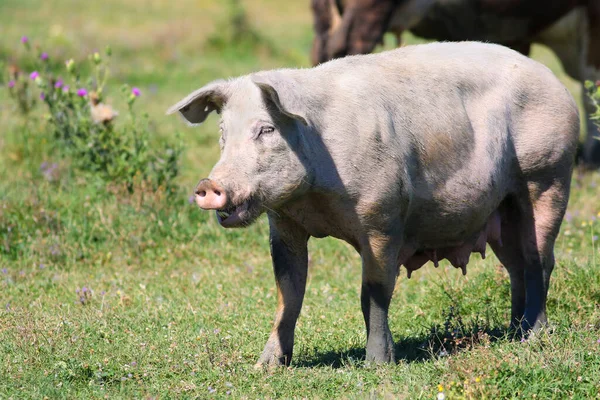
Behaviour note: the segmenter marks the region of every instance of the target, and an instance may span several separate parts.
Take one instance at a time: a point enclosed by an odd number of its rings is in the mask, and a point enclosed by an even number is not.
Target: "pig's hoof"
[[[391,339],[391,335],[386,335],[386,337],[381,338],[378,340],[373,339],[368,341],[366,352],[366,356],[365,360],[367,364],[372,364],[395,363],[395,354],[393,342]]]
[[[368,365],[375,365],[384,364],[395,363],[395,358],[394,354],[386,353],[382,354],[367,354],[365,360],[365,364]]]
[[[286,356],[278,357],[274,356],[266,357],[263,355],[254,366],[254,370],[260,370],[271,369],[280,367],[284,367],[289,364],[285,362],[287,358]]]
[[[537,324],[530,328],[526,331],[522,328],[523,333],[523,337],[528,340],[538,338],[553,333],[554,328],[546,322]]]
[[[291,357],[291,351],[287,354],[281,350],[279,346],[273,345],[270,340],[266,345],[261,356],[255,366],[256,369],[260,369],[277,367],[290,365]]]

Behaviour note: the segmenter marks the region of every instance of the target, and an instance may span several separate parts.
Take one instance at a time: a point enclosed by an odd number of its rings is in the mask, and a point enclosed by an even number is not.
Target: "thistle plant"
[[[150,147],[148,140],[148,114],[139,116],[136,109],[136,101],[143,94],[139,88],[122,85],[122,91],[127,109],[122,117],[106,98],[110,73],[109,63],[112,51],[108,46],[103,54],[95,52],[87,57],[86,64],[70,59],[65,61],[62,73],[55,73],[49,65],[51,54],[33,47],[26,36],[21,41],[29,57],[28,64],[35,66],[33,71],[25,73],[15,64],[9,70],[7,87],[19,110],[26,118],[40,104],[48,111],[45,126],[51,137],[54,148],[62,155],[70,158],[72,165],[78,170],[106,180],[112,183],[124,183],[129,191],[133,191],[136,183],[156,190],[160,188],[172,192],[173,180],[178,174],[178,162],[181,152],[181,145],[166,145],[160,148]]]

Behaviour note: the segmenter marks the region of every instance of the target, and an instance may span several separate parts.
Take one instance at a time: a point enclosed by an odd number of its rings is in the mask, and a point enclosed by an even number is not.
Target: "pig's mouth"
[[[247,226],[256,220],[261,213],[260,209],[255,201],[249,199],[238,205],[234,205],[224,209],[216,210],[217,219],[220,225],[226,228]]]

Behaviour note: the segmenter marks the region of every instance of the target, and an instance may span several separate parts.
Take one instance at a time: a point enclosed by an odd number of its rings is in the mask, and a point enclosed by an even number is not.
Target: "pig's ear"
[[[300,84],[293,79],[278,73],[273,72],[265,74],[258,74],[251,79],[259,88],[262,91],[264,98],[273,103],[282,114],[299,121],[305,125],[308,125],[305,113],[306,108],[300,95]]]
[[[222,80],[217,80],[193,92],[168,110],[166,114],[172,114],[178,111],[190,125],[197,125],[202,123],[212,111],[220,112],[228,97],[227,91],[228,85],[226,81]]]

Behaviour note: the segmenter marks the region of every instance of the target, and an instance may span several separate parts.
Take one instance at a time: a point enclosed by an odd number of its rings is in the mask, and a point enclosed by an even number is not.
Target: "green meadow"
[[[309,66],[309,53],[313,35],[309,1],[245,0],[241,2],[143,0],[86,2],[74,0],[1,0],[0,5],[0,323],[0,399],[226,398],[519,399],[600,398],[600,204],[599,197],[600,173],[574,171],[571,202],[556,245],[556,260],[548,302],[550,330],[529,340],[515,340],[507,334],[510,306],[508,275],[489,249],[485,261],[473,253],[466,277],[444,260],[436,270],[430,263],[414,273],[409,281],[401,270],[390,312],[390,323],[399,362],[394,365],[364,365],[366,334],[360,306],[360,258],[349,245],[330,238],[310,241],[309,282],[297,329],[292,366],[273,370],[254,370],[254,365],[268,337],[278,300],[269,257],[267,218],[242,231],[220,228],[213,213],[203,212],[188,201],[196,182],[207,175],[219,157],[218,116],[212,115],[202,127],[188,128],[179,117],[164,115],[167,108],[193,90],[213,80],[264,69]],[[147,133],[150,149],[179,141],[182,147],[177,173],[168,190],[137,184],[130,188],[76,167],[75,159],[62,150],[48,130],[48,111],[39,99],[30,113],[21,112],[8,91],[10,66],[17,65],[28,80],[31,60],[20,40],[26,35],[33,50],[48,52],[48,70],[56,76],[67,76],[64,61],[71,59],[89,73],[87,55],[111,46],[110,82],[103,97],[120,114],[113,123],[125,126],[128,100],[118,89],[126,83],[142,91],[133,105],[139,114],[148,113]],[[545,48],[535,46],[534,57],[550,66],[579,99],[578,83],[566,78],[555,57]],[[406,35],[408,44],[420,41]]]

